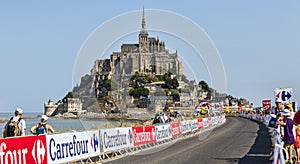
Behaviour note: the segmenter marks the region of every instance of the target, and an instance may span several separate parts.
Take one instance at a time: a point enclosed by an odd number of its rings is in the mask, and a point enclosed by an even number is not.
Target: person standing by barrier
[[[156,114],[155,115],[155,116],[153,120],[152,124],[160,124],[161,122],[161,121],[159,113],[158,113]]]
[[[164,113],[160,113],[160,115],[161,123],[165,124],[166,122],[167,121]]]
[[[276,104],[275,111],[275,115],[276,115],[282,111],[283,109],[282,103],[282,99],[280,98],[276,98],[275,101],[275,106]]]
[[[300,123],[300,110],[298,110],[294,115],[294,117],[293,122],[294,120],[294,125],[299,125]]]
[[[296,148],[297,156],[297,163],[300,163],[300,125],[297,125],[296,128],[296,139],[294,140],[296,140],[294,144],[295,150]]]
[[[24,111],[20,108],[16,108],[15,112],[15,116],[10,118],[10,120],[4,125],[3,130],[3,136],[4,138],[8,137],[21,136],[25,136],[26,124],[25,120],[22,118],[23,112]]]
[[[289,110],[291,113],[291,114],[290,118],[293,119],[294,119],[294,114],[295,116],[294,110],[291,103],[285,103],[284,108]]]
[[[31,133],[34,134],[39,135],[43,134],[47,134],[49,132],[54,133],[54,130],[51,125],[47,124],[48,117],[46,115],[42,115],[41,120],[41,122],[34,125],[30,130]]]
[[[284,143],[284,147],[288,152],[289,156],[288,157],[288,162],[292,162],[293,153],[294,147],[295,138],[293,132],[293,125],[294,127],[293,121],[290,117],[291,115],[291,111],[290,113],[289,109],[285,109],[281,112],[284,117],[283,122],[278,122],[278,124],[284,127],[284,134],[283,139]]]
[[[283,151],[284,142],[282,141],[283,137],[283,127],[280,125],[284,123],[283,120],[284,118],[281,113],[278,113],[276,117],[275,129],[274,130],[273,140],[272,147],[274,147],[272,155],[270,158],[272,161],[273,159],[273,164],[281,163],[285,163],[285,161]],[[272,125],[272,123],[269,123],[269,125]]]

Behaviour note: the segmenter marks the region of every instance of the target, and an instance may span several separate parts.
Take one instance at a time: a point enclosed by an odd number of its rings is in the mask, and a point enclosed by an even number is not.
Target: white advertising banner
[[[226,119],[224,114],[223,116],[222,114],[222,122],[224,123]]]
[[[198,130],[198,120],[190,120],[191,130],[191,131],[195,131]]]
[[[171,139],[172,137],[171,129],[170,128],[170,124],[166,125],[163,125],[155,126],[156,130],[156,141],[162,141],[167,139]]]
[[[217,125],[218,123],[218,117],[216,116],[214,117],[212,117],[212,125]]]
[[[291,88],[276,88],[274,89],[275,95],[275,99],[281,99],[283,103],[287,103],[288,101],[290,104],[292,97],[293,93],[293,89]]]
[[[208,118],[203,118],[203,126],[204,128],[208,127]]]
[[[125,127],[123,128],[118,128],[106,129],[102,129],[100,130],[101,138],[101,142],[103,146],[103,151],[106,152],[120,149],[134,146],[133,140],[132,129],[131,127]]]
[[[187,133],[191,131],[191,128],[190,121],[180,121],[182,134],[183,134]]]
[[[54,164],[60,163],[67,162],[75,160],[84,159],[88,157],[95,156],[100,154],[99,135],[99,131],[86,131],[84,132],[68,133],[49,135],[46,136],[47,147],[47,151],[48,163],[56,163]]]

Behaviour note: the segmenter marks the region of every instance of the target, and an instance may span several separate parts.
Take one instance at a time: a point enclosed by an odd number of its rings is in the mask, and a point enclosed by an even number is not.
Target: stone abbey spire
[[[148,39],[148,33],[146,29],[146,25],[145,16],[144,8],[143,7],[142,18],[142,28],[139,35],[139,47],[140,51],[144,51],[141,49],[148,49],[148,44],[149,46]]]
[[[144,8],[143,6],[142,20],[142,28],[140,32],[140,34],[148,34],[147,29],[146,31],[146,26],[145,15]]]

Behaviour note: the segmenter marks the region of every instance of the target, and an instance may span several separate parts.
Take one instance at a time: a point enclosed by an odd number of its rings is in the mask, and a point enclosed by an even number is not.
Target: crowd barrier
[[[263,122],[267,127],[272,117],[271,116],[267,114],[268,115],[263,114],[247,113],[239,113],[238,116],[254,120],[262,122]]]
[[[184,135],[217,125],[225,122],[225,115],[189,120],[160,125],[142,126],[125,127],[105,129],[101,129],[93,131],[76,132],[47,135],[33,136],[29,136],[0,139],[0,164],[36,164],[59,163],[66,163],[74,161],[90,160],[92,162],[91,157],[99,157],[99,160],[108,157],[107,153],[118,152],[122,155],[122,152],[127,152],[133,149],[142,149],[146,145],[167,142],[180,136]]]

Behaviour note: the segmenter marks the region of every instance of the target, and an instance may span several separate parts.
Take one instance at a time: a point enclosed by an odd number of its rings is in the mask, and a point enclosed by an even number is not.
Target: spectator
[[[159,113],[155,114],[155,116],[153,120],[153,124],[157,124],[161,123],[160,115],[158,114]]]
[[[163,124],[167,122],[167,120],[164,113],[160,113],[161,124],[162,122]]]
[[[294,115],[294,117],[293,122],[294,120],[294,125],[299,125],[300,123],[300,110],[298,110]]]
[[[3,136],[4,138],[8,137],[19,136],[25,136],[26,124],[25,120],[22,118],[23,112],[24,111],[20,108],[16,108],[15,111],[15,116],[10,118],[10,120],[4,125],[3,132]]]
[[[180,117],[181,121],[185,120],[185,119],[184,115],[180,115]]]
[[[294,127],[293,120],[289,117],[291,116],[291,112],[287,109],[285,109],[281,112],[284,117],[283,122],[277,122],[278,124],[283,126],[284,128],[284,134],[283,139],[284,143],[284,147],[288,152],[289,156],[288,157],[288,162],[292,162],[293,153],[294,147],[295,138],[293,132],[293,125]]]
[[[168,113],[164,113],[164,117],[165,123],[167,123],[171,120],[168,119],[170,118]]]
[[[283,127],[281,125],[283,122],[284,124],[283,120],[284,118],[281,113],[278,113],[275,120],[276,120],[275,125],[274,123],[275,132],[273,136],[272,143],[272,147],[274,148],[275,148],[273,151],[271,152],[272,154],[270,158],[270,160],[274,160],[274,155],[276,156],[278,156],[278,154],[277,154],[278,152],[280,157],[281,156],[283,156],[283,151],[279,151],[279,152],[276,151],[276,154],[273,153],[275,153],[275,149],[276,149],[274,144],[281,145],[283,146],[284,144],[282,140],[283,136]],[[271,117],[271,121],[270,119],[269,126],[272,127],[273,127],[273,122],[274,120],[272,115]],[[281,162],[284,163],[284,161]]]
[[[39,135],[43,134],[47,134],[49,132],[53,133],[54,131],[54,130],[51,125],[47,124],[48,117],[46,115],[42,115],[41,120],[41,122],[34,125],[30,130],[31,133],[34,134]]]
[[[289,110],[291,113],[291,114],[290,118],[293,119],[294,119],[294,114],[295,116],[293,108],[291,103],[285,103],[284,108]]]
[[[297,125],[296,128],[296,140],[294,144],[295,150],[296,148],[297,156],[297,163],[300,163],[300,125]]]
[[[282,103],[282,99],[280,98],[276,98],[275,101],[275,106],[276,104],[275,111],[275,115],[276,115],[282,111],[283,109]]]

